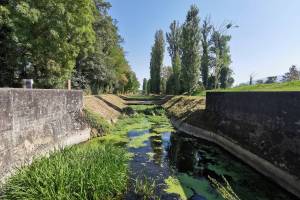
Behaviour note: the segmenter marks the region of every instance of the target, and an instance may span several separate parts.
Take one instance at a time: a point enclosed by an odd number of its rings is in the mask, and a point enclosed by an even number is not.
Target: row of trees
[[[229,46],[230,36],[225,34],[226,30],[232,27],[232,23],[221,29],[218,29],[211,24],[209,17],[205,18],[200,25],[199,9],[193,4],[187,14],[185,22],[181,25],[177,21],[173,21],[170,26],[170,32],[166,33],[166,40],[168,44],[168,52],[171,58],[172,64],[171,73],[161,73],[164,71],[169,71],[169,67],[163,70],[163,61],[165,45],[164,35],[162,30],[156,31],[154,44],[152,48],[150,66],[150,79],[148,82],[148,87],[152,93],[160,93],[165,91],[166,93],[171,94],[192,93],[200,89],[211,89],[231,87],[234,81],[232,77],[232,70],[230,69],[231,59]],[[163,82],[166,78],[166,83]]]
[[[134,92],[140,87],[135,74],[131,69],[125,57],[125,53],[121,45],[122,39],[118,33],[118,29],[114,20],[108,15],[108,11],[111,5],[103,0],[54,0],[50,1],[42,0],[22,0],[18,1],[10,0],[2,0],[0,4],[0,87],[20,87],[21,79],[30,78],[34,79],[35,87],[44,88],[64,88],[67,80],[71,79],[73,84],[76,88],[88,90],[94,93],[105,92]]]

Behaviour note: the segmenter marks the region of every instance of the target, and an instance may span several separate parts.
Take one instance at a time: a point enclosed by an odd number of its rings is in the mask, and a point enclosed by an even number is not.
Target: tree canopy
[[[0,86],[14,87],[21,83],[21,79],[28,78],[34,79],[35,87],[42,88],[64,88],[67,80],[71,79],[74,86],[78,89],[84,89],[93,93],[106,92],[130,92],[138,89],[136,76],[132,71],[126,59],[124,50],[121,45],[122,39],[118,33],[118,29],[114,20],[109,16],[107,12],[111,5],[103,0],[79,0],[75,1],[69,0],[55,0],[51,1],[41,0],[21,0],[19,1],[7,0],[1,2],[1,11],[0,22],[1,30],[0,34],[5,36],[0,38],[1,50],[0,56],[1,72],[6,72],[0,74]]]

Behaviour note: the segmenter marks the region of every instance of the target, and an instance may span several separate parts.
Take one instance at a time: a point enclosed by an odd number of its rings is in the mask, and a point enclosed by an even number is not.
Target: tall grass
[[[99,144],[99,142],[92,142],[85,145],[68,148],[62,151],[51,154],[49,158],[46,157],[35,160],[31,165],[20,168],[15,175],[8,179],[6,184],[3,186],[2,191],[1,199],[62,199],[120,199],[127,187],[128,173],[128,163],[129,157],[125,149],[107,144]]]

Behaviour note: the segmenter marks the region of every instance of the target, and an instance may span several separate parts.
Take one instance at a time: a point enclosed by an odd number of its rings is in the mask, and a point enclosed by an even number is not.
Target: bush
[[[110,132],[111,126],[108,122],[97,113],[94,112],[88,109],[84,109],[83,111],[84,111],[85,118],[87,122],[92,129],[92,137],[95,136],[93,137],[101,136],[105,135]]]
[[[128,166],[129,156],[124,148],[117,147],[110,144],[100,144],[98,140],[97,143],[90,142],[79,146],[68,148],[62,151],[51,154],[49,158],[44,157],[36,160],[29,166],[20,168],[15,175],[8,179],[2,190],[2,195],[0,195],[0,199],[68,199],[73,200],[77,199],[81,200],[92,199],[121,199],[127,187],[128,175]]]

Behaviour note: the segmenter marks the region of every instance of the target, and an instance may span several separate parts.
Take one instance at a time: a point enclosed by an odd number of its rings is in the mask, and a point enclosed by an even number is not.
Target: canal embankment
[[[215,92],[206,94],[206,99],[198,97],[174,97],[163,105],[172,121],[174,126],[179,130],[197,137],[202,138],[217,144],[248,164],[286,189],[299,197],[300,195],[300,183],[299,178],[300,160],[300,137],[299,133],[300,129],[299,121],[300,111],[299,105],[300,99],[300,93],[296,92],[235,92],[231,93],[227,92]]]

